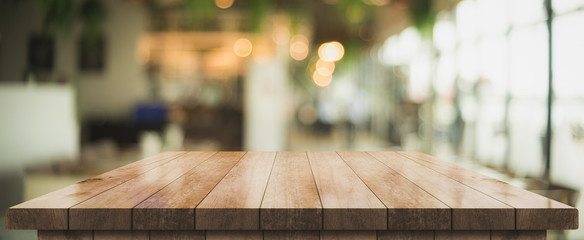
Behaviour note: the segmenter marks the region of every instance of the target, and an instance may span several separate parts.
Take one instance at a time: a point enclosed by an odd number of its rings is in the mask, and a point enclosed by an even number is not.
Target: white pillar
[[[271,56],[254,59],[250,62],[244,85],[244,94],[245,98],[244,109],[244,147],[246,150],[267,151],[278,151],[285,150],[286,144],[290,98],[288,97],[290,92],[289,88],[287,70],[287,61],[276,56]]]

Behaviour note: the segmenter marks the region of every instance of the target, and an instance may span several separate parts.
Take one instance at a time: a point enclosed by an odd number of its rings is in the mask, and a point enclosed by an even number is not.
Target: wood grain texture
[[[308,160],[306,153],[302,152],[291,153],[287,152],[278,152],[261,206],[260,219],[261,229],[268,230],[293,230],[297,229],[308,230],[318,230],[322,229],[322,207],[316,186]]]
[[[175,158],[184,154],[184,152],[166,152],[141,160],[94,177],[28,201],[9,208],[6,213],[6,229],[31,229],[54,230],[64,230],[68,228],[67,223],[68,214],[67,209],[92,197],[125,182]]]
[[[319,231],[263,231],[263,239],[266,240],[318,240],[320,239],[320,235]]]
[[[434,231],[397,231],[393,230],[395,231],[377,231],[377,239],[380,240],[434,240]]]
[[[261,231],[240,231],[234,230],[236,231],[206,231],[206,240],[262,240],[263,238],[263,232]]]
[[[95,230],[97,231],[93,231],[94,236],[93,240],[149,240],[149,232],[147,231],[139,231],[117,230]]]
[[[451,228],[451,211],[449,207],[433,196],[379,161],[367,153],[363,152],[338,152],[342,158],[355,172],[374,193],[388,208],[388,230],[446,230]]]
[[[517,216],[516,229],[521,230],[554,229],[578,229],[578,209],[506,183],[486,176],[471,170],[466,169],[455,164],[423,153],[411,152],[398,152],[402,155],[462,183],[471,187],[515,208]]]
[[[91,231],[79,231],[57,230],[39,230],[38,233],[38,240],[93,240],[93,232]]]
[[[191,170],[182,177],[173,182],[135,207],[133,209],[133,229],[170,230],[185,230],[194,229],[195,225],[194,209],[217,184],[232,168],[241,158],[246,152],[219,152]]]
[[[387,211],[385,206],[371,191],[341,158],[336,152],[308,152],[309,160],[323,207],[324,226],[324,230],[383,230],[387,229]]]
[[[37,208],[15,206],[6,210],[6,229],[33,229],[44,230],[67,229],[67,219],[68,215],[67,208]]]
[[[88,229],[111,230],[128,230],[132,229],[132,208],[193,168],[213,155],[215,152],[190,152],[134,178],[73,207],[69,211],[69,229],[76,229],[83,230]]]
[[[320,238],[322,240],[375,240],[377,239],[377,235],[376,231],[348,231],[338,230],[336,231],[321,231]]]
[[[178,230],[180,231],[150,231],[150,239],[153,240],[205,240],[205,231],[182,231]]]
[[[516,222],[518,230],[554,230],[573,229],[577,229],[579,225],[578,216],[578,209],[574,208],[566,209],[567,208],[557,209],[559,208],[548,209],[538,208],[540,209],[518,208],[516,211],[517,217]]]
[[[194,207],[192,208],[132,208],[132,229],[137,230],[194,230]]]
[[[197,230],[254,230],[259,229],[259,211],[266,187],[273,165],[276,152],[248,152],[231,170],[203,200],[195,210],[195,225]]]
[[[515,213],[513,208],[474,189],[439,173],[416,162],[406,158],[404,156],[394,152],[370,152],[370,154],[383,163],[411,181],[452,208],[452,230],[510,230],[515,228]]]
[[[491,231],[491,240],[545,240],[546,238],[546,232],[545,230],[535,231],[514,231],[508,230],[510,231]]]
[[[463,231],[435,231],[435,240],[490,240],[490,231],[467,231],[461,230]]]
[[[545,229],[572,229],[578,227],[578,210],[563,204],[421,153],[399,152],[311,152],[307,153],[241,152],[171,152],[144,159],[13,207],[7,211],[7,229],[38,229],[46,235],[59,233],[46,230],[130,230],[217,230],[325,230],[321,234],[329,230],[441,230],[520,230],[525,232],[496,232],[520,237],[540,234]],[[441,233],[445,237],[464,235],[464,231]],[[293,237],[290,232],[273,231],[269,234],[281,234],[285,237]],[[113,235],[107,231],[99,234]]]

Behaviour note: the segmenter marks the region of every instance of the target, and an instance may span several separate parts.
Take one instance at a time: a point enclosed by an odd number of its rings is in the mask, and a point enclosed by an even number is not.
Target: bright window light
[[[531,27],[518,29],[511,32],[510,37],[510,51],[511,55],[510,70],[510,91],[513,96],[522,97],[537,97],[544,98],[547,96],[548,66],[548,56],[547,29],[545,24],[541,23]]]
[[[580,98],[584,97],[584,69],[582,63],[584,63],[584,28],[581,27],[584,22],[584,11],[578,12],[554,18],[554,38],[554,57],[553,61],[554,67],[554,91],[559,98]]]

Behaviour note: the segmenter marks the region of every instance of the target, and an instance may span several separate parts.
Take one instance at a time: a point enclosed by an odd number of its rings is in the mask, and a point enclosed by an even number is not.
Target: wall
[[[69,33],[59,33],[56,38],[54,69],[49,78],[64,78],[71,82],[75,82],[77,87],[79,112],[82,119],[95,117],[124,118],[129,116],[131,108],[137,101],[146,98],[146,77],[143,68],[135,59],[136,45],[140,35],[147,30],[147,13],[143,5],[133,4],[128,1],[104,0],[107,11],[107,15],[103,28],[106,41],[105,66],[104,72],[90,73],[80,72],[77,68],[77,41],[81,26],[78,22]],[[42,21],[42,15],[36,5],[36,1],[7,1],[1,1],[0,6],[0,81],[6,81],[13,82],[22,81],[26,65],[27,43],[30,33],[40,32]]]
[[[17,81],[22,80],[24,71],[26,67],[26,57],[27,41],[29,34],[40,32],[42,18],[33,1],[22,1],[18,3],[12,3],[12,1],[0,1],[0,81]]]
[[[105,72],[98,74],[87,74],[77,73],[75,77],[78,82],[80,112],[83,118],[99,116],[105,116],[113,118],[121,118],[128,117],[132,107],[137,101],[147,98],[147,80],[144,69],[135,59],[135,52],[139,37],[147,31],[147,12],[142,6],[128,3],[128,1],[108,0],[107,19],[104,25],[106,40],[106,63]]]

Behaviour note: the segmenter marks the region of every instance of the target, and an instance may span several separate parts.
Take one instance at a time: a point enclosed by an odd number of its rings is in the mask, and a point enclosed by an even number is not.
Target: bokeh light
[[[320,72],[316,71],[313,74],[313,80],[316,85],[320,87],[325,87],[329,85],[331,83],[332,79],[332,75],[324,76],[318,73]]]
[[[224,9],[228,8],[232,6],[234,2],[234,0],[215,0],[215,5],[220,8]]]
[[[240,38],[242,39],[238,39],[234,44],[233,49],[235,54],[240,57],[246,57],[250,55],[252,51],[253,47],[251,42],[248,39],[244,38]]]
[[[325,61],[321,59],[319,59],[316,64],[316,70],[319,74],[324,76],[328,76],[332,75],[335,69],[335,65],[334,62]]]
[[[326,61],[332,62],[339,61],[344,55],[344,48],[342,44],[337,41],[335,41],[331,42],[323,43],[319,48],[318,53],[320,58]]]
[[[318,119],[318,109],[315,108],[314,105],[310,104],[305,104],[299,109],[298,114],[299,121],[306,125],[310,125],[315,123]]]
[[[290,46],[290,56],[294,59],[298,61],[304,60],[307,56],[309,51],[308,39],[306,36],[302,35],[296,35],[292,38]]]
[[[280,45],[283,45],[287,43],[290,38],[290,32],[288,28],[284,26],[279,26],[275,28],[272,33],[272,38],[274,42]]]

